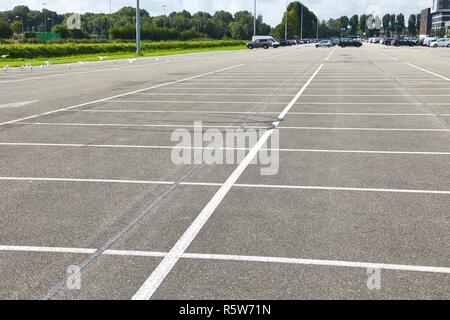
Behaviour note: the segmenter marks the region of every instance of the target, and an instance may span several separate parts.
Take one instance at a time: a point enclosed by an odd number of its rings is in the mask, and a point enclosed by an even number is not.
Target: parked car
[[[275,39],[271,36],[253,36],[252,38],[252,42],[256,42],[258,40],[267,40],[272,42],[272,47],[275,48],[279,47],[280,45],[280,43]]]
[[[386,45],[390,46],[391,45],[393,40],[395,39],[393,38],[384,38],[383,40],[383,44]]]
[[[410,38],[404,38],[410,41],[414,46],[416,46],[420,44],[420,39],[418,38],[412,37],[408,37]]]
[[[430,43],[430,47],[435,47],[433,48],[440,47],[450,47],[450,38],[442,38],[440,39],[439,39]]]
[[[259,39],[255,41],[247,43],[247,48],[251,50],[257,48],[261,48],[268,49],[273,46],[273,44],[271,40],[265,39]]]
[[[430,46],[431,43],[438,40],[438,38],[436,37],[425,37],[424,41],[423,42],[423,46]]]
[[[292,45],[289,40],[283,39],[279,41],[281,46],[283,47],[290,46]]]
[[[345,38],[339,42],[339,46],[343,48],[344,47],[360,47],[362,46],[362,42],[357,39]]]
[[[331,41],[333,46],[335,46],[339,44],[340,40],[340,38],[333,38],[329,41]]]
[[[392,40],[391,45],[394,46],[415,46],[415,43],[413,41],[406,39],[400,38],[396,38]]]
[[[333,44],[331,40],[323,40],[319,42],[314,46],[317,48],[326,47],[330,48],[333,47]]]

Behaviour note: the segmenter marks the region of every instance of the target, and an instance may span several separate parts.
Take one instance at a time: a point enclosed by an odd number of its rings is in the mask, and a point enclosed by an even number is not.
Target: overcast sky
[[[387,12],[392,13],[403,13],[407,15],[420,12],[420,10],[431,6],[432,0],[321,0],[304,0],[303,2],[318,15],[321,20],[325,19],[334,18],[344,15],[362,14],[367,12],[371,13],[379,11],[383,14]],[[164,12],[162,8],[163,4],[167,5],[167,11],[177,11],[185,9],[191,12],[202,11],[214,12],[221,9],[229,11],[233,13],[240,10],[246,10],[253,11],[253,0],[141,0],[141,7],[149,11],[151,15],[158,15]],[[0,0],[0,11],[7,10],[12,8],[17,5],[26,5],[33,9],[41,10],[46,1],[48,9],[61,13],[66,12],[109,12],[109,0]],[[283,14],[285,4],[285,0],[257,0],[259,8],[257,13],[263,15],[265,21],[273,26],[279,23]],[[135,0],[112,0],[112,7],[113,11],[120,9],[121,7],[135,4]]]

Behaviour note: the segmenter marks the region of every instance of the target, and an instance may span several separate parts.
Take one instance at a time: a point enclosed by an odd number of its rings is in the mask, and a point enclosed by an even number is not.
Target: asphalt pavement
[[[450,104],[450,48],[398,48],[367,44],[360,48],[315,48],[311,45],[266,50],[214,52],[141,59],[36,67],[32,70],[11,69],[0,74],[0,299],[450,299]],[[227,135],[249,134],[243,148]],[[180,149],[176,138],[189,137],[191,144]],[[175,161],[180,154],[187,155],[182,163]],[[194,158],[200,150],[200,162]]]

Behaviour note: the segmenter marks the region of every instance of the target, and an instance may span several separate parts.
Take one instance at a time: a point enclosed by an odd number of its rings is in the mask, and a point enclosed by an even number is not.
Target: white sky
[[[432,0],[321,0],[304,0],[303,2],[318,15],[321,20],[338,17],[345,15],[361,14],[369,11],[378,10],[383,14],[388,13],[403,13],[407,16],[412,13],[419,13],[421,9],[431,7]],[[162,14],[163,10],[162,8],[163,4],[167,5],[167,11],[177,11],[185,9],[193,13],[197,11],[207,11],[212,13],[218,10],[226,10],[234,13],[240,10],[246,10],[253,11],[253,0],[141,0],[141,7],[149,11],[151,15],[157,15]],[[0,11],[8,10],[17,5],[26,5],[33,9],[38,10],[42,9],[44,1],[47,3],[47,8],[59,13],[70,12],[109,12],[109,0],[0,0]],[[280,22],[285,5],[285,0],[257,0],[258,6],[258,14],[263,14],[265,22],[274,26]],[[135,0],[111,0],[113,11],[117,10],[124,6],[135,6]]]

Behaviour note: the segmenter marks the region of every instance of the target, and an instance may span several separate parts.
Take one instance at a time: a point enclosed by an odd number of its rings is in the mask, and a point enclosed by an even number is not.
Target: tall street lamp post
[[[140,54],[141,50],[140,37],[140,7],[139,0],[136,0],[136,53]]]

